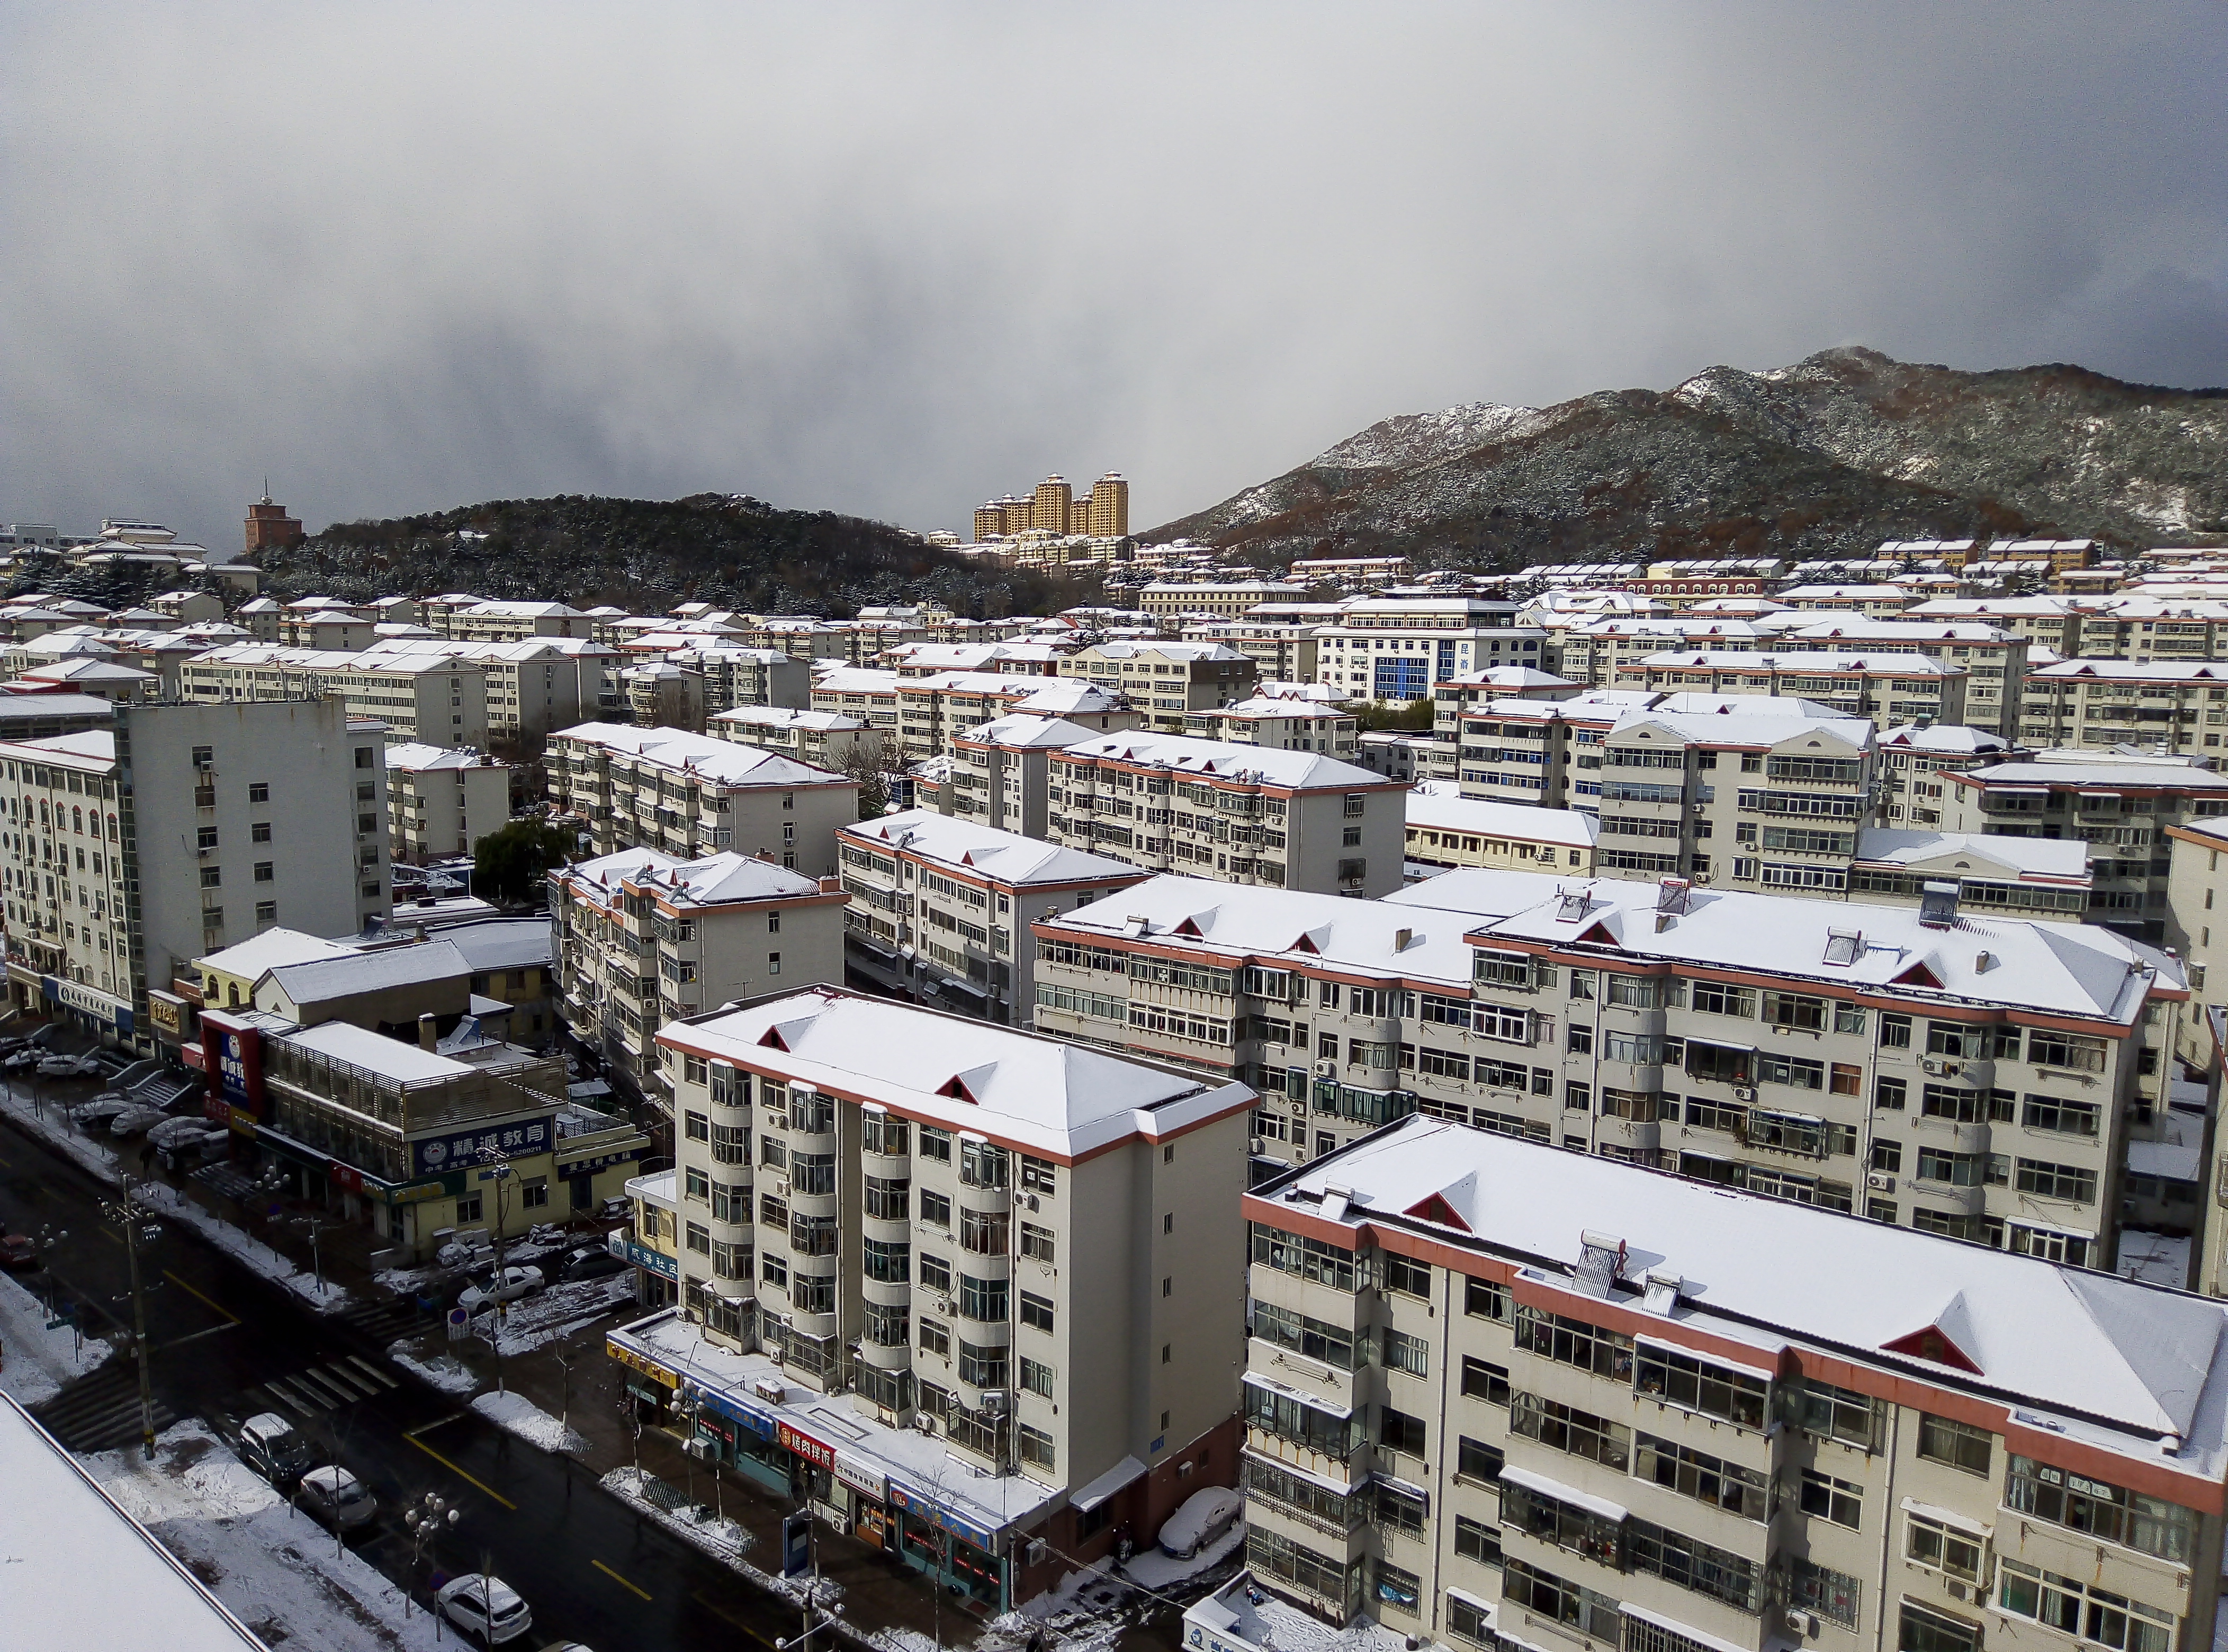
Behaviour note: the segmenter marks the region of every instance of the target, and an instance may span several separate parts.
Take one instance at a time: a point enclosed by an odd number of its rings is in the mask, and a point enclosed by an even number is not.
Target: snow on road
[[[471,1402],[472,1409],[490,1422],[547,1452],[576,1454],[586,1451],[588,1444],[583,1436],[516,1393],[482,1393]]]
[[[0,1389],[27,1406],[41,1403],[71,1381],[99,1367],[113,1352],[107,1341],[80,1337],[72,1327],[48,1329],[48,1313],[42,1302],[13,1277],[0,1274]]]

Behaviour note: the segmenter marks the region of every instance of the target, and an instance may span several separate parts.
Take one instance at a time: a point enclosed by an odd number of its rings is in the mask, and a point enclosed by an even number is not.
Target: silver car
[[[365,1484],[350,1472],[335,1464],[312,1469],[301,1476],[298,1495],[300,1505],[323,1522],[344,1531],[369,1522],[376,1512],[376,1501]]]

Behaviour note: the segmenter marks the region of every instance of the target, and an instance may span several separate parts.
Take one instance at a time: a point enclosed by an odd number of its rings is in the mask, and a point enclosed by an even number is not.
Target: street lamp
[[[490,1168],[483,1174],[495,1181],[496,1209],[492,1232],[495,1256],[494,1283],[496,1299],[493,1307],[489,1340],[497,1366],[498,1393],[507,1393],[500,1335],[507,1305],[503,1295],[508,1282],[504,1266],[503,1231],[506,1216],[506,1195],[513,1173],[512,1162],[497,1148],[483,1147],[477,1156]]]
[[[133,1356],[137,1365],[144,1456],[150,1462],[155,1457],[151,1389],[138,1245],[143,1239],[150,1241],[160,1235],[161,1226],[149,1221],[142,1230],[139,1210],[134,1200],[132,1183],[127,1173],[123,1178],[121,1199],[103,1201],[100,1207],[103,1218],[121,1226],[129,1264],[130,1291],[133,1311]]]
[[[439,1532],[453,1527],[460,1519],[461,1510],[452,1507],[434,1493],[427,1491],[419,1504],[406,1510],[403,1520],[413,1539],[413,1573],[414,1577],[419,1562],[428,1553],[432,1541]]]

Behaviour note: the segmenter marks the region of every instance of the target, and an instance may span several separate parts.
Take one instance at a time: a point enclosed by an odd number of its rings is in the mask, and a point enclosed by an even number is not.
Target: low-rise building
[[[703,733],[706,719],[705,684],[701,676],[667,660],[627,667],[618,673],[618,692],[631,721],[638,727],[664,727]]]
[[[1186,732],[1190,714],[1210,713],[1252,698],[1260,675],[1257,662],[1235,649],[1208,642],[1106,642],[1080,650],[1060,661],[1060,673],[1065,677],[1087,680],[1105,694],[1124,695],[1143,715],[1141,726],[1168,733]]]
[[[1432,735],[1392,730],[1373,730],[1358,737],[1350,759],[1369,772],[1407,784],[1431,775],[1438,744]]]
[[[550,878],[565,1019],[576,1038],[597,1046],[618,1072],[652,1101],[666,1098],[652,1043],[661,1025],[729,1002],[841,980],[843,970],[844,896],[836,878],[814,878],[729,851],[688,861],[643,848],[631,848],[572,865]]]
[[[2228,1014],[2228,968],[2213,974],[2228,957],[2228,870],[2223,870],[2223,853],[2228,850],[2228,814],[2188,819],[2162,826],[2161,834],[2168,858],[2164,943],[2185,960],[2193,1002],[2191,1014],[2183,1019],[2177,1056],[2196,1071],[2213,1072],[2228,1052],[2212,1048],[2216,1015]],[[2216,945],[2211,932],[2221,927],[2223,941]]]
[[[1006,1024],[1028,1025],[1035,999],[1033,923],[1139,881],[1147,874],[1125,862],[928,810],[916,810],[848,825],[837,834],[842,887],[848,896],[846,965],[874,988]]]
[[[1881,726],[1913,721],[1964,724],[1968,668],[1911,654],[1828,654],[1821,652],[1707,651],[1655,654],[1620,664],[1616,686],[1628,689],[1732,695],[1748,694],[1802,698],[1829,706],[1843,716],[1868,718]]]
[[[1948,805],[1947,776],[2007,760],[2015,748],[2006,738],[1964,725],[1913,725],[1886,729],[1879,736],[1879,776],[1878,819],[1885,824],[1917,829],[1941,828]]]
[[[1163,621],[1181,619],[1238,619],[1262,604],[1302,600],[1308,595],[1307,585],[1255,579],[1205,583],[1160,581],[1147,584],[1136,592],[1136,604],[1143,611]]]
[[[1183,731],[1203,739],[1284,750],[1322,752],[1349,762],[1357,760],[1358,719],[1332,706],[1296,698],[1255,695],[1215,709],[1186,714]]]
[[[486,600],[452,609],[438,609],[433,602],[427,605],[426,624],[439,634],[469,642],[515,643],[535,637],[587,638],[592,632],[592,622],[581,611],[559,602]]]
[[[2026,677],[2020,726],[2021,737],[2038,746],[2075,748],[2130,745],[2167,754],[2187,756],[2219,749],[2228,727],[2228,664],[2206,661],[2096,659],[2068,659],[2033,669]]]
[[[1098,737],[1101,732],[1061,718],[1018,714],[992,720],[954,739],[949,772],[937,803],[944,814],[975,817],[979,824],[1040,838],[1047,831],[1052,753]]]
[[[835,874],[835,829],[857,817],[856,783],[839,774],[759,748],[682,731],[589,723],[560,732],[549,742],[546,758],[553,801],[586,820],[598,854],[643,846],[686,861],[733,848],[816,877]]]
[[[1260,1187],[1244,1199],[1252,1237],[1246,1404],[1247,1576],[1188,1614],[1187,1644],[1264,1652],[1252,1598],[1267,1589],[1338,1623],[1359,1616],[1392,1632],[1466,1648],[1591,1646],[1661,1652],[1761,1652],[1789,1646],[1957,1652],[2109,1638],[2165,1652],[2209,1636],[2222,1585],[2213,1559],[2228,1464],[2219,1400],[2228,1378],[2221,1303],[2135,1282],[1719,1190],[1419,1117]]]
[[[471,853],[481,838],[499,829],[509,819],[510,771],[484,753],[469,749],[445,749],[413,741],[390,745],[387,750],[388,830],[391,861],[399,864],[423,865],[432,860]]]
[[[1198,622],[1182,626],[1183,640],[1223,646],[1240,653],[1254,663],[1259,681],[1316,682],[1319,676],[1319,645],[1313,626],[1290,624],[1256,615],[1243,619]]]
[[[790,1505],[797,1498],[990,1613],[1006,1610],[1109,1553],[1122,1533],[1146,1534],[1198,1487],[1235,1481],[1244,1233],[1239,1216],[1249,1089],[916,1007],[824,989],[676,1022],[659,1034],[677,1116],[682,1309],[612,1333],[613,1355],[694,1420],[692,1448]]]
[[[769,705],[747,705],[724,711],[709,719],[707,731],[718,738],[764,749],[835,772],[845,772],[854,764],[880,764],[884,745],[882,731],[870,727],[863,720],[833,712],[797,709]]]
[[[1373,897],[1400,886],[1404,785],[1322,754],[1277,751],[1141,732],[1103,736],[1049,753],[1047,834],[1052,842],[1108,855],[1156,871],[1192,869],[1233,882]]]
[[[1601,824],[1596,816],[1571,810],[1467,798],[1453,783],[1426,780],[1415,784],[1407,795],[1405,823],[1406,858],[1412,866],[1444,868],[1466,867],[1533,872],[1553,871],[1591,875]]]
[[[1475,598],[1406,597],[1359,599],[1345,605],[1336,622],[1317,629],[1321,680],[1349,698],[1404,705],[1431,697],[1433,683],[1495,667],[1549,669],[1542,653],[1548,632],[1514,624],[1519,604]]]

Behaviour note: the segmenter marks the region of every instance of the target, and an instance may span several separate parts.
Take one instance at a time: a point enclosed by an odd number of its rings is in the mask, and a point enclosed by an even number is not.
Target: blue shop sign
[[[528,1156],[548,1150],[553,1137],[552,1117],[544,1117],[471,1130],[415,1141],[411,1144],[415,1175],[428,1175],[483,1162],[483,1155],[502,1157]]]
[[[48,974],[42,977],[42,994],[45,998],[114,1026],[119,1033],[130,1034],[133,1027],[133,1012],[130,1002]]]
[[[994,1536],[989,1531],[970,1523],[924,1493],[914,1490],[893,1476],[888,1482],[889,1502],[926,1523],[948,1530],[987,1553],[995,1553]]]
[[[661,1252],[631,1239],[625,1241],[624,1255],[628,1262],[667,1279],[676,1280],[680,1277],[678,1258]]]
[[[699,1408],[734,1422],[762,1439],[771,1440],[777,1436],[775,1420],[741,1404],[723,1392],[684,1379],[684,1393],[694,1398]]]

